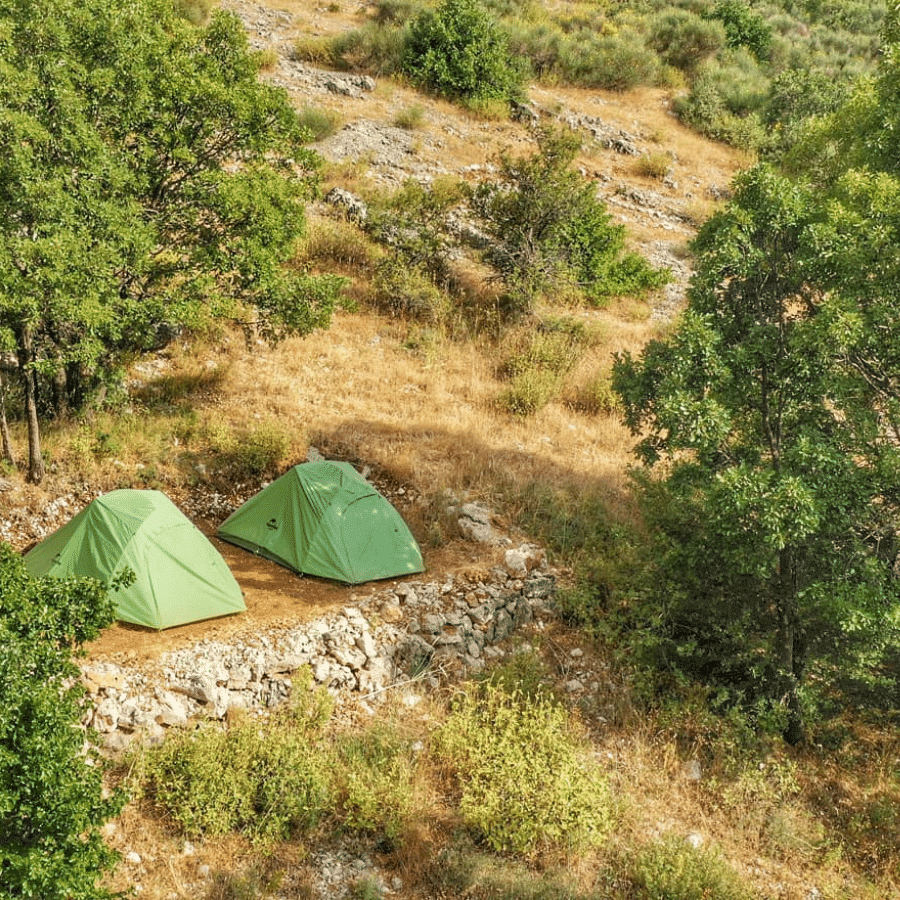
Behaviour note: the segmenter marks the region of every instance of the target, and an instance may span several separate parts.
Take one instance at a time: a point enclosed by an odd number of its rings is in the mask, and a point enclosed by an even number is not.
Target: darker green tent
[[[131,586],[118,589],[113,595],[119,620],[161,629],[246,610],[241,590],[220,554],[211,543],[163,493],[149,490],[115,490],[96,499],[70,521],[31,550],[25,557],[26,566],[33,575],[93,577],[107,582],[115,575],[127,569],[134,571],[135,580]]]
[[[296,572],[328,578],[351,584],[421,572],[424,567],[419,547],[402,518],[392,505],[350,465],[342,462],[318,461],[297,465],[249,500],[229,517],[218,530],[218,536],[223,539],[274,561]]]

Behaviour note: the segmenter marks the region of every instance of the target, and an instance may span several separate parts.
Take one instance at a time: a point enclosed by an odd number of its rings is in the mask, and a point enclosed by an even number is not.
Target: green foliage
[[[501,377],[512,378],[535,370],[544,371],[557,376],[565,375],[577,365],[588,343],[588,337],[582,324],[576,321],[548,319],[531,328],[518,331],[508,340],[508,348],[500,367]]]
[[[437,325],[445,322],[450,310],[448,295],[437,287],[428,273],[415,267],[395,256],[387,256],[377,264],[374,282],[375,291],[374,298],[377,307],[393,316],[398,316],[417,322],[430,325]]]
[[[301,127],[308,131],[313,141],[320,141],[336,133],[341,125],[341,116],[333,110],[316,107],[305,106],[298,111],[298,121]]]
[[[333,279],[315,279],[287,265],[304,224],[303,206],[317,190],[317,158],[300,145],[305,135],[284,93],[258,80],[258,61],[237,18],[219,11],[200,29],[176,16],[168,0],[143,0],[123,5],[104,0],[54,0],[39,7],[13,4],[0,14],[0,62],[5,88],[0,99],[0,256],[0,331],[14,339],[30,431],[30,478],[39,481],[43,473],[37,417],[39,392],[51,398],[56,413],[78,406],[129,357],[165,342],[176,326],[196,327],[214,318],[234,320],[272,340],[326,325],[341,285]]]
[[[713,56],[726,45],[726,28],[722,23],[705,19],[687,9],[674,8],[660,15],[651,22],[648,43],[662,58],[667,64],[686,71],[693,71],[705,60]]]
[[[498,851],[528,852],[555,847],[578,849],[599,844],[606,836],[612,821],[611,802],[602,779],[584,754],[583,746],[564,708],[545,695],[526,696],[516,691],[506,691],[501,684],[485,684],[462,693],[436,737],[435,752],[446,761],[455,777],[461,796],[459,809],[467,826],[490,847]]]
[[[366,71],[377,77],[396,75],[402,72],[409,40],[408,28],[372,23],[367,23],[362,28],[337,35],[326,42],[327,52],[324,57],[331,62],[353,71]]]
[[[695,849],[686,842],[671,838],[653,843],[640,853],[636,862],[633,876],[639,900],[702,900],[713,897],[717,900],[750,900],[753,895],[741,877],[715,850],[707,848]]]
[[[892,484],[900,459],[884,423],[897,414],[897,397],[874,373],[892,371],[898,361],[881,292],[896,276],[893,264],[881,279],[856,254],[878,253],[859,218],[848,223],[846,210],[818,204],[810,189],[759,167],[739,177],[732,205],[705,223],[695,243],[699,256],[687,314],[669,338],[650,343],[637,363],[626,354],[616,360],[613,381],[634,434],[644,435],[636,450],[646,464],[668,461],[656,484],[645,482],[642,491],[658,538],[654,625],[666,663],[708,683],[728,685],[748,701],[766,698],[788,715],[787,739],[799,741],[810,701],[809,671],[820,685],[831,665],[846,671],[877,670],[900,622],[898,585],[890,573],[895,553],[880,551],[877,535],[892,531],[896,513]],[[900,192],[881,179],[878,201],[893,205]],[[826,678],[836,688],[835,669]],[[820,265],[825,251],[831,263]]]
[[[510,54],[506,37],[476,0],[444,0],[435,11],[425,9],[412,22],[403,57],[402,70],[414,82],[439,95],[455,100],[513,100],[521,97],[526,74],[519,61]]]
[[[772,45],[772,31],[760,14],[754,12],[743,0],[719,0],[709,15],[724,24],[727,46],[731,48],[745,47],[759,60],[769,59]]]
[[[220,475],[235,479],[257,478],[274,473],[285,458],[291,445],[291,433],[283,424],[273,421],[264,421],[255,427],[249,427],[234,431],[222,426],[213,425],[208,428],[205,437],[210,452],[214,455]]]
[[[378,833],[392,841],[400,838],[413,808],[413,792],[415,761],[408,742],[386,728],[376,728],[356,736],[342,738],[335,747],[336,761],[340,764],[336,768],[341,819],[345,828],[368,833]]]
[[[298,677],[294,686],[294,705],[273,715],[263,732],[259,724],[249,719],[224,731],[216,725],[205,726],[194,732],[171,735],[163,745],[146,751],[138,774],[145,790],[188,836],[219,835],[238,831],[264,843],[311,831],[334,808],[335,798],[331,761],[321,742],[321,731],[331,712],[331,698],[323,691],[314,691]]]
[[[635,172],[642,176],[655,178],[660,180],[665,179],[671,169],[672,158],[666,153],[658,151],[641,155],[635,163]]]
[[[475,191],[471,207],[493,240],[485,258],[506,281],[514,311],[527,312],[539,296],[551,290],[558,299],[561,288],[572,290],[595,302],[613,295],[645,291],[666,282],[667,273],[652,269],[640,256],[624,251],[624,228],[613,224],[593,186],[570,168],[581,143],[574,134],[540,128],[536,133],[539,147],[535,154],[521,159],[501,154],[498,180],[481,184]]]
[[[413,104],[398,111],[394,118],[394,124],[398,127],[408,130],[416,130],[422,127],[424,120],[425,108],[419,104]]]
[[[555,373],[539,369],[522,372],[514,376],[507,387],[498,395],[496,403],[499,408],[511,414],[526,417],[533,415],[542,409],[557,396],[561,388],[561,380]]]
[[[32,578],[19,555],[4,543],[0,544],[0,703],[0,827],[4,836],[0,848],[0,883],[3,897],[20,900],[98,900],[112,895],[97,884],[118,857],[103,841],[100,826],[120,810],[124,797],[118,795],[105,799],[102,761],[92,741],[78,725],[84,712],[83,694],[71,656],[114,620],[113,604],[104,585],[91,580]]]

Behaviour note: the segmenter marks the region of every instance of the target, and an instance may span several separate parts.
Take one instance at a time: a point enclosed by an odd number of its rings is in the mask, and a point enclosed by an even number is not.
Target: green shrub
[[[258,477],[273,473],[287,454],[291,444],[291,435],[287,428],[279,422],[265,421],[254,427],[248,427],[235,431],[220,425],[209,426],[206,431],[206,444],[217,459],[219,474],[229,477],[246,478]]]
[[[394,118],[394,125],[407,130],[415,130],[421,128],[424,122],[425,114],[424,107],[419,104],[413,104],[413,105],[405,107],[397,112]]]
[[[444,0],[436,10],[424,10],[412,21],[402,60],[402,71],[415,83],[439,95],[450,99],[509,100],[521,98],[527,73],[519,61],[510,54],[507,39],[477,0]]]
[[[721,22],[707,20],[689,10],[676,8],[658,15],[651,21],[648,43],[667,64],[685,71],[693,71],[705,60],[716,55],[726,44],[726,28]]]
[[[671,158],[667,153],[661,152],[651,152],[643,155],[637,158],[634,169],[637,174],[645,177],[649,177],[662,180],[669,174],[671,166]]]
[[[493,241],[484,258],[505,280],[517,311],[525,313],[539,296],[550,290],[558,301],[563,290],[596,301],[622,293],[639,292],[666,282],[668,273],[652,269],[640,256],[624,252],[625,227],[613,224],[593,185],[570,168],[581,143],[575,133],[543,128],[536,131],[538,150],[533,156],[514,158],[502,153],[498,179],[480,184],[472,197],[472,210]]]
[[[194,25],[201,26],[208,20],[213,4],[213,0],[176,0],[175,7],[177,14],[186,19]]]
[[[415,759],[408,743],[386,728],[376,728],[367,732],[340,740],[336,745],[337,775],[341,820],[345,828],[369,833],[378,832],[393,841],[400,837],[413,809]]]
[[[720,21],[724,24],[727,46],[731,48],[745,47],[759,60],[766,60],[770,56],[772,44],[772,30],[762,17],[741,0],[718,0],[709,17]]]
[[[310,679],[295,678],[295,705],[282,709],[263,727],[251,719],[225,731],[212,723],[193,732],[170,735],[163,745],[146,751],[139,773],[146,793],[159,804],[186,835],[194,837],[240,832],[262,841],[283,839],[295,833],[309,831],[335,808],[332,759],[320,739],[321,729],[331,712],[331,699],[324,691],[310,690]]]
[[[427,273],[406,262],[399,256],[391,255],[381,259],[376,268],[374,301],[377,308],[391,315],[430,325],[437,325],[446,321],[451,307],[449,296],[437,287]]]
[[[659,67],[659,61],[654,52],[646,47],[644,41],[637,32],[626,29],[611,35],[600,34],[588,29],[582,29],[563,38],[559,44],[558,57],[552,69],[566,82],[581,86],[617,91],[624,91],[642,84],[654,84]]]
[[[510,345],[500,367],[501,377],[512,378],[535,370],[548,372],[556,376],[561,376],[572,370],[579,361],[587,343],[587,335],[580,323],[550,320],[539,324],[537,328],[528,328],[516,333],[509,341]]]
[[[611,376],[607,371],[594,376],[585,383],[578,386],[566,397],[566,405],[572,409],[588,415],[610,415],[617,414],[621,408],[620,400],[612,389]]]
[[[604,782],[588,759],[581,736],[574,730],[566,710],[545,695],[526,697],[516,691],[507,691],[500,685],[472,686],[458,697],[445,723],[436,735],[435,753],[446,762],[460,790],[460,812],[466,825],[493,850],[525,853],[557,847],[576,849],[599,845],[608,833],[612,819],[611,802]]]
[[[561,390],[561,382],[558,376],[551,372],[540,370],[532,370],[515,375],[509,384],[499,395],[496,402],[499,408],[511,414],[526,417],[534,414],[547,405]]]
[[[401,72],[409,38],[407,29],[367,22],[362,28],[342,33],[328,40],[329,53],[335,64],[352,71],[365,71],[377,77],[394,75]]]
[[[336,133],[341,124],[341,116],[333,110],[315,107],[305,106],[298,111],[298,120],[302,127],[310,133],[312,141],[319,141]]]
[[[695,849],[683,841],[668,838],[652,844],[639,854],[634,864],[633,878],[639,900],[727,900],[750,900],[754,896],[742,879],[713,849]]]

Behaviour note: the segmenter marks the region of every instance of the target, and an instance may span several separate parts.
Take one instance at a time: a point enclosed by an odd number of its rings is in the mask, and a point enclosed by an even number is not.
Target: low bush
[[[561,379],[552,372],[538,370],[523,372],[513,377],[508,385],[498,396],[496,402],[498,408],[510,414],[526,417],[534,414],[543,408],[558,395],[561,388]]]
[[[470,687],[457,698],[445,723],[436,734],[435,753],[445,761],[460,793],[459,809],[467,828],[494,850],[527,853],[554,848],[580,849],[600,844],[606,837],[613,819],[612,804],[604,781],[585,753],[585,744],[565,709],[546,695],[527,696],[496,683]]]
[[[753,894],[744,881],[714,849],[696,849],[682,840],[671,838],[654,842],[639,854],[634,864],[633,879],[638,892],[635,896],[640,900],[706,900],[711,897],[717,900],[751,900]]]
[[[425,112],[424,107],[419,104],[413,104],[398,111],[394,117],[394,125],[407,130],[415,130],[421,128],[424,122],[425,116]]]
[[[298,112],[298,118],[300,125],[310,134],[312,141],[319,141],[336,133],[341,125],[341,116],[333,110],[316,107],[304,106]]]
[[[401,317],[421,324],[438,325],[446,322],[451,309],[450,297],[435,285],[428,273],[404,261],[401,257],[390,255],[383,258],[376,267],[373,299],[376,307],[392,316]]]
[[[336,776],[339,798],[340,820],[345,828],[368,833],[378,833],[392,842],[400,837],[407,823],[414,804],[415,759],[409,743],[385,728],[376,728],[358,735],[345,737],[336,743]]]
[[[609,372],[602,372],[593,376],[583,383],[575,386],[566,394],[565,401],[567,406],[575,411],[589,415],[611,415],[618,414],[621,408],[620,400],[612,389],[611,378]]]
[[[413,19],[403,53],[402,70],[411,81],[436,94],[454,100],[513,100],[522,97],[527,73],[520,60],[510,54],[507,38],[484,8],[475,0],[444,0],[435,10],[426,9]]]
[[[535,370],[548,372],[556,376],[563,376],[573,369],[580,359],[588,343],[587,333],[580,323],[563,320],[549,320],[534,327],[523,328],[514,332],[507,338],[504,357],[498,373],[503,377],[511,379]]]
[[[480,184],[473,195],[472,210],[492,242],[484,258],[504,278],[518,312],[527,312],[537,298],[550,290],[558,301],[562,291],[596,302],[617,294],[638,293],[665,283],[669,273],[654,269],[639,255],[624,251],[625,227],[613,223],[593,185],[571,168],[581,141],[574,133],[549,129],[537,129],[538,151],[529,157],[517,158],[501,154],[498,179]]]
[[[396,75],[403,70],[409,37],[408,28],[371,22],[358,29],[342,33],[328,40],[327,44],[330,57],[338,66],[351,71],[365,71],[376,77]]]
[[[648,45],[657,52],[664,62],[683,71],[692,72],[704,61],[713,57],[726,46],[726,28],[721,22],[708,20],[687,9],[673,8],[654,17],[649,24]]]
[[[219,424],[211,424],[205,431],[205,441],[208,449],[215,459],[218,475],[230,478],[254,478],[274,473],[290,449],[292,436],[288,429],[279,422],[265,421],[256,426],[234,430]]]
[[[310,830],[334,810],[335,800],[331,760],[321,741],[321,729],[330,714],[331,701],[326,692],[303,689],[303,679],[295,679],[295,705],[280,711],[270,719],[264,733],[257,722],[248,720],[224,731],[213,723],[194,732],[171,735],[163,745],[146,751],[138,771],[145,791],[189,837],[239,832],[266,843]]]
[[[663,180],[669,173],[671,168],[671,157],[667,154],[663,152],[646,153],[636,159],[634,169],[635,173],[641,176]]]

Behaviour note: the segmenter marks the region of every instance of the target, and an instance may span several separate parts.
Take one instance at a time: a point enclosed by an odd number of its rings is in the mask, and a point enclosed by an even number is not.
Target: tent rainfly
[[[425,571],[419,546],[396,509],[350,465],[342,462],[316,461],[297,465],[246,502],[219,527],[218,536],[224,540],[263,556],[300,574],[313,575],[353,584]]]
[[[241,590],[223,559],[213,545],[167,497],[158,490],[114,490],[97,498],[71,520],[32,549],[25,557],[26,566],[33,575],[94,577],[106,581],[128,568],[134,572],[135,580],[129,587],[118,589],[113,595],[118,620],[160,629],[246,610]]]

